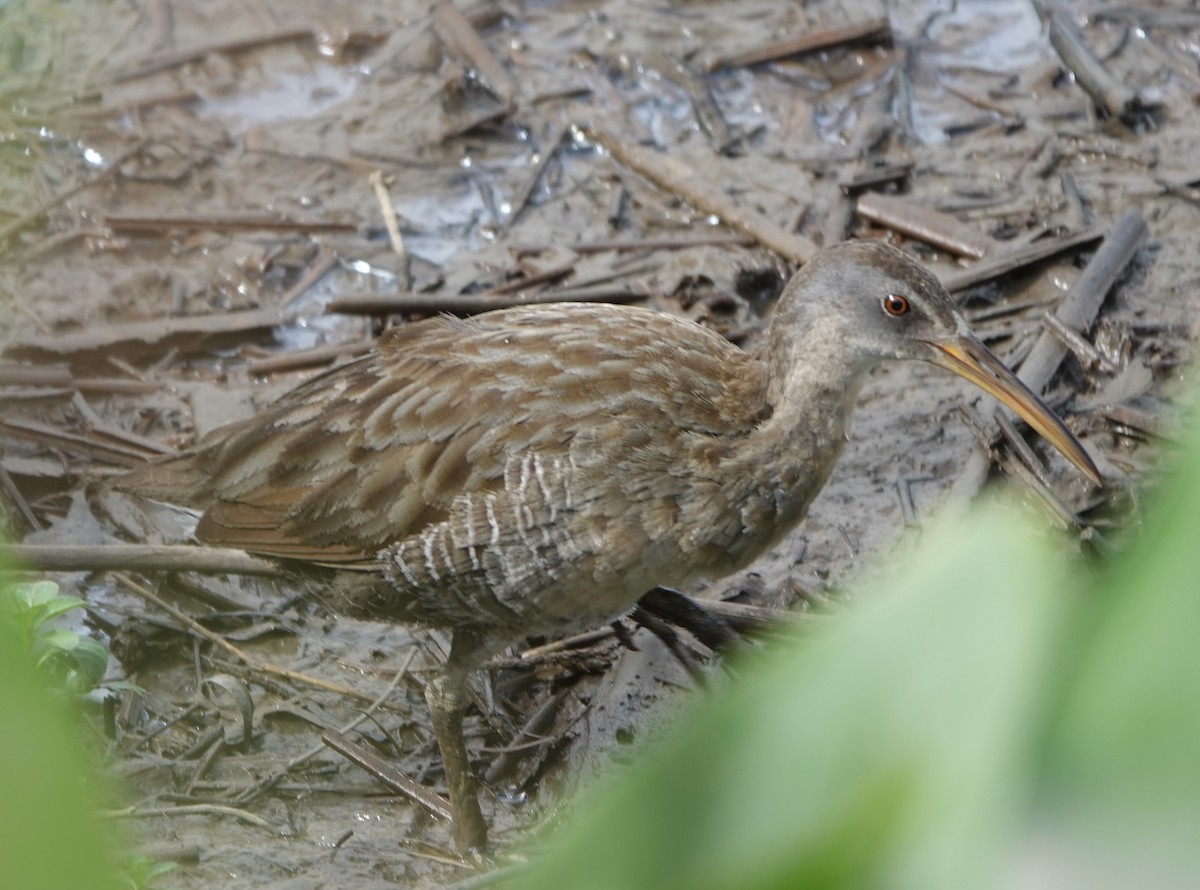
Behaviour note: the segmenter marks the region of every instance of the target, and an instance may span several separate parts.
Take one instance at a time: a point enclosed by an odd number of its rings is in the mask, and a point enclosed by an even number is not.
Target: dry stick
[[[75,378],[66,367],[59,365],[44,365],[36,366],[0,364],[0,386],[45,387],[73,389],[78,391],[105,394],[144,395],[158,392],[160,385],[151,381],[121,378]]]
[[[1052,315],[1045,315],[1042,319],[1043,325],[1061,341],[1077,358],[1083,366],[1099,367],[1105,371],[1110,373],[1118,370],[1096,347],[1089,342],[1078,332],[1066,326],[1060,319]]]
[[[106,180],[119,171],[122,164],[142,151],[146,143],[142,141],[118,156],[100,172],[81,183],[50,199],[32,210],[21,215],[0,228],[0,245],[5,244],[10,237],[41,217],[57,206],[83,191]]]
[[[237,796],[236,802],[243,805],[252,801],[278,782],[294,769],[324,751],[327,746],[323,743],[314,746],[307,751],[293,758],[284,765],[274,770],[268,775]],[[398,668],[393,679],[384,691],[369,706],[338,730],[342,734],[349,733],[383,706],[405,676],[417,652],[417,648],[413,646],[409,650],[404,662]]]
[[[337,252],[322,247],[315,259],[296,282],[280,297],[279,304],[286,307],[316,284],[338,264],[339,258]]]
[[[838,181],[839,188],[848,193],[902,181],[910,175],[915,165],[912,161],[872,164],[855,168]]]
[[[473,315],[497,309],[528,305],[537,305],[561,302],[634,302],[645,299],[645,293],[627,289],[605,288],[590,292],[574,289],[567,292],[552,291],[535,294],[492,297],[480,295],[439,295],[405,294],[382,297],[347,297],[331,300],[326,306],[326,313],[384,315],[407,313]]]
[[[377,169],[369,175],[369,182],[378,201],[391,246],[397,257],[397,271],[400,289],[406,289],[410,286],[409,262],[407,253],[400,230],[396,212],[390,196],[383,171]]]
[[[1122,119],[1142,108],[1142,103],[1136,91],[1116,80],[1096,56],[1084,40],[1081,32],[1062,10],[1055,10],[1043,15],[1044,19],[1048,17],[1050,42],[1059,55],[1065,67],[1072,72],[1080,86],[1103,108],[1112,116]]]
[[[991,239],[972,231],[970,227],[951,215],[892,196],[868,192],[857,199],[857,214],[881,225],[956,254],[978,259],[992,251],[996,243]]]
[[[537,273],[525,277],[515,278],[481,292],[478,296],[485,298],[518,292],[533,286],[557,280],[570,274],[576,266],[576,260],[572,259],[566,262]]]
[[[1085,329],[1095,317],[1105,297],[1147,236],[1147,229],[1140,210],[1134,208],[1123,213],[1114,224],[1067,297],[1062,301],[1055,314],[1067,327],[1077,330]],[[1048,383],[1068,351],[1056,336],[1048,331],[1043,331],[1019,369],[1018,376],[1033,392],[1041,392]],[[990,448],[974,452],[950,490],[946,500],[950,505],[962,505],[970,501],[985,481],[991,462]],[[987,425],[984,430],[989,442],[994,439],[995,428]]]
[[[716,215],[726,224],[753,238],[762,245],[791,261],[803,264],[817,252],[816,246],[804,237],[787,231],[763,215],[742,206],[726,194],[707,184],[689,167],[677,159],[646,148],[605,127],[592,125],[586,129],[591,138],[611,153],[619,162],[645,176],[665,190],[680,195],[698,210]]]
[[[516,83],[503,66],[490,51],[475,28],[461,12],[450,2],[441,2],[435,7],[432,14],[432,21],[435,32],[450,51],[461,58],[475,73],[480,82],[510,110],[514,104],[517,91]]]
[[[103,216],[104,224],[115,232],[148,232],[155,233],[175,229],[199,229],[225,231],[251,231],[258,230],[287,231],[301,233],[352,233],[358,230],[357,224],[344,222],[294,220],[276,215],[227,214],[165,215],[145,216],[116,214]]]
[[[294,351],[279,355],[249,361],[246,366],[247,372],[252,375],[261,375],[302,369],[332,362],[344,356],[360,355],[369,351],[375,343],[375,338],[364,339]],[[332,310],[332,302],[325,307],[325,313],[347,310]]]
[[[372,698],[356,690],[273,664],[260,662],[219,635],[210,631],[178,609],[163,600],[152,592],[121,573],[115,571],[112,576],[128,590],[165,611],[193,632],[223,649],[252,670],[299,682],[313,687],[357,700],[371,702]]]
[[[278,829],[262,818],[248,811],[222,805],[208,804],[193,804],[168,807],[156,807],[144,810],[131,807],[123,810],[106,812],[106,816],[115,817],[142,818],[150,817],[196,815],[227,815],[256,826],[273,830]]]
[[[553,123],[547,136],[544,140],[536,162],[532,166],[526,179],[513,198],[509,212],[502,224],[502,230],[506,230],[516,221],[527,205],[532,193],[568,131],[568,127],[562,122]]]
[[[204,97],[195,89],[181,89],[167,92],[136,97],[122,98],[111,103],[90,108],[80,109],[74,112],[75,116],[89,118],[105,117],[119,115],[126,115],[152,108],[157,106],[183,104],[199,101]]]
[[[438,794],[409,778],[369,751],[351,741],[342,734],[327,730],[322,736],[324,743],[387,785],[425,808],[434,815],[453,825],[454,815],[448,802]]]
[[[1044,239],[1011,251],[995,252],[985,259],[961,271],[942,276],[942,283],[950,292],[958,292],[1077,247],[1102,238],[1105,234],[1105,226],[1098,225],[1073,234],[1051,239]]]
[[[87,426],[89,435],[112,444],[144,452],[147,458],[177,454],[176,450],[155,440],[110,425],[103,421],[89,405],[80,393],[76,392],[72,397],[72,404],[82,417]]]
[[[0,465],[0,488],[17,509],[29,527],[36,531],[44,527],[6,470]],[[7,564],[11,564],[8,560],[4,560]]]
[[[97,441],[93,438],[73,434],[57,428],[28,421],[0,420],[0,431],[13,438],[53,447],[88,458],[128,467],[138,466],[146,461],[148,454],[140,448],[130,448],[117,443]]]
[[[285,573],[273,562],[251,556],[240,550],[179,545],[132,545],[114,544],[90,546],[34,545],[0,545],[0,557],[9,565],[41,571],[59,571],[63,572],[119,570],[144,572],[161,571],[194,571],[206,573],[228,573],[253,576],[282,577]]]
[[[517,256],[540,253],[557,246],[562,246],[578,254],[591,254],[605,252],[672,250],[682,250],[696,247],[715,246],[750,246],[755,243],[754,239],[740,234],[714,232],[708,235],[673,237],[607,239],[563,245],[535,244],[528,243],[509,246]]]
[[[766,44],[746,51],[719,56],[708,64],[709,72],[725,68],[748,66],[855,41],[880,40],[887,41],[891,39],[890,21],[886,16],[847,25],[811,31],[792,38]]]
[[[119,82],[144,76],[206,58],[211,55],[218,54],[229,55],[279,43],[313,38],[312,27],[293,27],[274,32],[223,42],[216,42],[178,50],[145,59],[141,64],[113,75],[112,82]]]

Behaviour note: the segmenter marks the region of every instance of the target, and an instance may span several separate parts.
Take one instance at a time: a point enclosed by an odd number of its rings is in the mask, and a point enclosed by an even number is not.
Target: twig
[[[370,174],[369,181],[379,204],[391,246],[397,257],[397,272],[400,288],[408,289],[410,281],[408,255],[404,244],[395,209],[389,194],[383,171],[377,169]]]
[[[993,253],[986,258],[966,269],[942,277],[943,284],[950,292],[958,292],[1009,273],[1015,270],[1100,239],[1105,235],[1105,226],[1093,226],[1085,230],[1057,238],[1044,239],[1011,251]]]
[[[745,51],[719,56],[709,63],[708,68],[710,72],[725,68],[749,66],[786,57],[828,48],[840,44],[861,41],[891,41],[890,23],[887,17],[880,17],[846,25],[810,31],[795,37],[762,45]]]
[[[116,232],[161,233],[165,231],[181,229],[193,230],[244,231],[266,230],[305,233],[352,233],[358,230],[357,224],[345,222],[295,220],[276,215],[236,214],[211,214],[142,216],[121,214],[112,214],[103,216],[104,225]]]
[[[44,527],[6,470],[0,465],[0,488],[17,509],[29,527],[34,530],[39,530]],[[5,564],[11,566],[11,562],[5,559]]]
[[[692,169],[679,160],[644,147],[626,138],[615,130],[600,126],[591,126],[587,129],[591,138],[610,152],[620,162],[650,179],[666,191],[680,195],[698,210],[716,215],[727,225],[740,231],[788,260],[802,264],[818,251],[816,246],[804,237],[787,231],[758,212],[743,207],[725,193],[704,182]]]
[[[1073,73],[1078,83],[1093,99],[1101,107],[1111,115],[1123,121],[1145,107],[1136,91],[1116,79],[1096,56],[1084,40],[1081,32],[1064,11],[1054,10],[1042,16],[1048,18],[1050,42],[1059,55],[1065,67]]]
[[[365,353],[371,349],[375,342],[373,337],[364,339],[288,352],[259,359],[248,361],[246,368],[248,373],[254,376],[302,369],[332,362],[344,356],[351,356]],[[325,308],[325,312],[342,311],[332,309],[332,304],[339,301],[331,301]]]
[[[372,701],[371,697],[351,688],[273,664],[260,662],[221,636],[210,631],[188,616],[124,574],[114,572],[113,576],[122,586],[166,612],[194,633],[224,650],[252,670],[284,678],[360,701]]]
[[[475,28],[461,12],[450,2],[441,2],[434,7],[432,15],[433,26],[438,36],[450,51],[464,60],[468,66],[474,70],[479,81],[502,102],[507,110],[511,110],[514,104],[517,91],[516,83],[488,48]]]
[[[387,785],[425,808],[434,815],[453,825],[454,818],[449,803],[439,795],[400,772],[369,751],[353,742],[340,733],[327,731],[321,735],[324,743]]]
[[[714,232],[712,234],[675,237],[602,239],[600,240],[563,245],[578,254],[589,254],[605,252],[671,250],[683,250],[696,247],[715,246],[750,246],[755,243],[753,238],[741,234]],[[531,253],[540,253],[556,245],[542,244],[521,244],[510,247],[518,256]]]
[[[442,312],[460,316],[473,315],[498,309],[529,305],[537,305],[561,302],[634,302],[645,299],[646,294],[638,291],[608,287],[589,292],[577,288],[566,291],[545,291],[530,295],[519,294],[510,296],[401,294],[376,297],[343,297],[330,300],[324,309],[328,313],[383,315],[410,313],[434,314]]]
[[[511,201],[511,209],[502,224],[502,229],[507,230],[516,220],[525,209],[533,191],[559,147],[568,130],[565,124],[558,122],[552,125],[540,148],[536,162],[532,165],[526,178]]]
[[[131,807],[123,810],[110,811],[106,814],[112,817],[141,818],[167,816],[202,815],[212,815],[231,816],[252,825],[277,831],[275,826],[258,816],[245,810],[223,805],[207,804],[192,804],[167,807],[159,807],[144,809]]]
[[[300,277],[279,299],[279,305],[289,308],[292,302],[304,294],[315,285],[339,263],[339,257],[335,251],[322,246],[317,256]]]
[[[181,545],[137,545],[113,544],[92,546],[82,545],[38,545],[15,544],[0,546],[0,555],[6,564],[35,570],[63,572],[119,570],[132,571],[192,571],[221,574],[225,573],[256,576],[280,577],[285,574],[276,563],[249,555],[239,550]]]
[[[326,744],[322,742],[290,760],[238,795],[236,799],[237,803],[244,805],[255,799],[268,789],[274,786],[284,777],[297,767],[316,756],[326,749]],[[405,676],[417,652],[415,645],[409,649],[404,661],[396,671],[392,680],[384,691],[369,706],[340,728],[339,732],[343,735],[350,732],[365,720],[370,718],[385,703]]]
[[[576,261],[573,257],[568,261],[529,276],[516,278],[494,286],[480,293],[479,296],[484,298],[515,293],[537,285],[560,279],[570,274],[575,269]]]
[[[106,180],[118,172],[121,166],[128,160],[140,153],[147,144],[143,141],[119,155],[100,172],[79,184],[52,198],[30,211],[24,213],[0,228],[0,245],[5,244],[10,237],[38,219],[46,215],[49,211],[78,194]]]
[[[158,392],[160,385],[151,381],[122,378],[74,377],[68,368],[60,365],[43,365],[35,366],[6,364],[0,366],[0,386],[44,387],[73,389],[78,391],[105,394],[142,395]]]
[[[222,42],[215,42],[178,50],[145,59],[140,64],[113,75],[112,82],[119,82],[141,77],[171,68],[198,61],[215,54],[228,55],[248,51],[277,43],[288,42],[313,38],[312,27],[293,27],[278,31]]]
[[[857,199],[857,211],[859,215],[879,224],[956,254],[978,259],[989,253],[994,246],[994,241],[972,231],[970,227],[951,215],[892,196],[868,192]]]
[[[11,437],[60,449],[87,458],[127,467],[137,466],[145,462],[149,455],[144,449],[113,442],[98,441],[94,438],[73,434],[64,430],[30,421],[0,420],[0,430]]]

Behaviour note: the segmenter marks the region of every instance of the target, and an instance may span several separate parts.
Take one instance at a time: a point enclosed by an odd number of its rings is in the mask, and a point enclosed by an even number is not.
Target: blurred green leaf
[[[0,620],[0,802],[0,883],[5,887],[45,890],[114,890],[119,886],[110,856],[113,838],[98,816],[99,792],[93,770],[79,745],[78,715],[68,707],[67,700],[48,687],[46,677],[36,668],[13,623]]]

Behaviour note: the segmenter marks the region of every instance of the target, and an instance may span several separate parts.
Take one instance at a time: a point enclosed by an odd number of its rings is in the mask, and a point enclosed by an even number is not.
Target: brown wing
[[[311,379],[256,417],[214,431],[185,456],[135,472],[120,487],[153,497],[205,508],[197,533],[205,542],[276,556],[330,563],[357,561],[442,519],[455,496],[501,488],[507,458],[532,449],[544,454],[563,454],[579,433],[629,436],[632,447],[650,431],[694,431],[719,437],[743,432],[762,418],[766,375],[761,365],[718,336],[694,324],[664,314],[629,307],[554,305],[498,311],[469,319],[439,318],[391,329],[371,354]]]

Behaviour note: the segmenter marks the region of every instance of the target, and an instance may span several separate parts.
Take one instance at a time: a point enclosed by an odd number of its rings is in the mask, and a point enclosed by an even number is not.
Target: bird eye
[[[910,309],[910,304],[907,298],[901,295],[893,294],[889,294],[882,299],[882,307],[887,314],[894,317],[899,317],[908,313]]]

